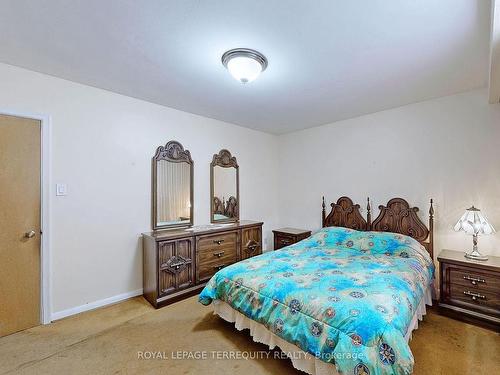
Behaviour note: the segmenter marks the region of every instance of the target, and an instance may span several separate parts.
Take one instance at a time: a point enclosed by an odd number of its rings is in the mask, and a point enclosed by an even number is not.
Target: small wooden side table
[[[306,230],[302,229],[290,228],[280,228],[282,229],[273,230],[274,236],[274,250],[277,250],[286,246],[288,246],[308,237],[311,235],[311,231]]]
[[[473,323],[484,325],[500,331],[500,257],[490,256],[487,261],[478,261],[465,258],[463,251],[442,250],[437,259],[440,263],[440,290],[439,311],[446,315]]]

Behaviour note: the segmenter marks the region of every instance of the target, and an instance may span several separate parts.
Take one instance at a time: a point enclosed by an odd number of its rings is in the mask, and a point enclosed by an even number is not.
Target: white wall
[[[378,205],[386,203],[391,197],[400,196],[419,207],[426,223],[429,197],[435,200],[435,255],[443,248],[463,250],[471,248],[472,239],[462,233],[455,233],[451,228],[466,209],[472,204],[482,209],[496,228],[500,231],[500,104],[489,105],[486,89],[423,102],[285,135],[279,138],[280,158],[280,225],[288,225],[314,229],[321,227],[321,196],[325,195],[329,203],[342,195],[348,195],[365,208],[367,195],[371,198],[374,217],[378,214]],[[500,255],[500,233],[479,238],[480,249],[486,253]]]
[[[143,101],[6,65],[0,63],[0,110],[51,115],[52,124],[52,183],[68,183],[69,196],[55,198],[55,189],[52,185],[51,233],[52,237],[52,311],[56,312],[142,288],[142,257],[140,233],[150,230],[150,190],[151,158],[158,146],[172,139],[179,141],[191,152],[195,167],[194,174],[195,224],[205,224],[210,222],[209,182],[211,157],[222,148],[227,148],[236,156],[240,167],[241,219],[263,220],[265,242],[268,248],[272,247],[271,231],[277,224],[276,136],[263,133],[168,108]]]

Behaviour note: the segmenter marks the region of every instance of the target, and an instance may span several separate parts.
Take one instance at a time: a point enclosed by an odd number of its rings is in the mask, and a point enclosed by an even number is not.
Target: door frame
[[[0,114],[37,120],[41,122],[41,164],[40,168],[41,174],[41,232],[40,250],[41,254],[40,285],[41,290],[40,297],[40,324],[47,324],[51,322],[51,294],[50,251],[50,202],[51,172],[50,168],[51,162],[51,118],[47,115],[17,111],[5,110],[0,107]]]

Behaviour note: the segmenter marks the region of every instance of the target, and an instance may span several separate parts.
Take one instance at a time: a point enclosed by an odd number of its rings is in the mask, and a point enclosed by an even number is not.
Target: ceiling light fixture
[[[234,78],[242,83],[247,83],[256,79],[259,75],[262,72],[267,68],[268,62],[265,56],[259,52],[251,49],[241,48],[237,48],[228,51],[223,54],[221,60],[223,64]]]

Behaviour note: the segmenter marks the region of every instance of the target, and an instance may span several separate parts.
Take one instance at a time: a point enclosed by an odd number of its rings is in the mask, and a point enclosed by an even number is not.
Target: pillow
[[[310,237],[300,242],[300,246],[308,248],[317,247],[327,247],[346,248],[365,253],[407,256],[414,252],[430,258],[424,247],[416,240],[408,236],[402,234],[387,232],[359,231],[342,227],[325,227],[316,232]]]

